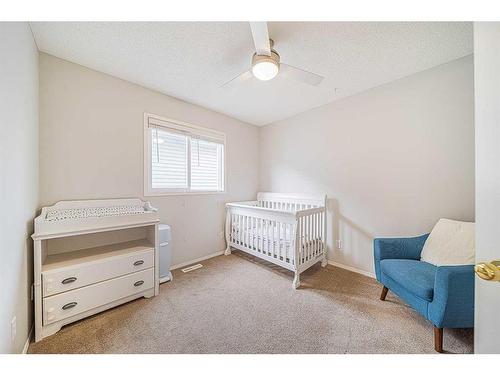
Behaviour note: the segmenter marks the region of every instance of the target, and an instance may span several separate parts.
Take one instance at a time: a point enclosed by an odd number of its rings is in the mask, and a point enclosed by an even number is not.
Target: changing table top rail
[[[91,200],[65,201],[61,201],[52,206],[43,207],[40,215],[35,219],[33,239],[44,239],[75,235],[93,232],[104,231],[148,225],[158,223],[159,219],[158,212],[150,203],[134,198],[127,198],[125,199]]]

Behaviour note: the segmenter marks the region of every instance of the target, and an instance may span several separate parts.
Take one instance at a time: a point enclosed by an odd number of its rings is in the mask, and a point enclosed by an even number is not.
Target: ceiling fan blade
[[[262,55],[271,56],[271,46],[270,46],[267,22],[249,22],[250,24],[252,34],[257,55]]]
[[[303,83],[315,86],[317,86],[323,81],[324,77],[314,73],[283,63],[280,63],[280,74],[287,78],[290,78]]]
[[[231,86],[234,84],[241,83],[253,77],[253,75],[251,71],[246,71],[241,74],[228,81],[220,86],[218,87],[220,88],[224,88],[230,86]]]

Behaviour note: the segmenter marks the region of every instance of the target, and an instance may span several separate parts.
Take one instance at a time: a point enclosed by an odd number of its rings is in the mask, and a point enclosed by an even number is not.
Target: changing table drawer
[[[43,298],[43,324],[46,325],[78,314],[86,311],[132,295],[150,289],[154,287],[154,268],[149,269],[137,272],[77,289],[49,297]]]
[[[93,261],[86,262],[42,272],[43,295],[46,297],[75,289],[120,276],[147,269],[154,266],[154,248],[141,251],[137,251],[117,256],[113,256]]]

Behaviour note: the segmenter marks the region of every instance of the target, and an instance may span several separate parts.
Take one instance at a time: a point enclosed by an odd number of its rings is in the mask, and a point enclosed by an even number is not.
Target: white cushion
[[[472,222],[465,222],[446,219],[440,219],[431,232],[424,245],[421,255],[421,260],[437,266],[454,265],[467,265],[474,264],[475,258],[475,224]]]

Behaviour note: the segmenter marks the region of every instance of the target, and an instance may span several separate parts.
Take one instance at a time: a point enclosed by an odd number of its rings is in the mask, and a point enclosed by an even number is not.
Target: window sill
[[[204,192],[202,191],[198,192],[194,191],[188,192],[177,191],[177,192],[173,191],[171,192],[146,192],[144,193],[144,197],[149,197],[170,196],[191,195],[220,195],[225,194],[228,192],[226,191],[210,191]]]

